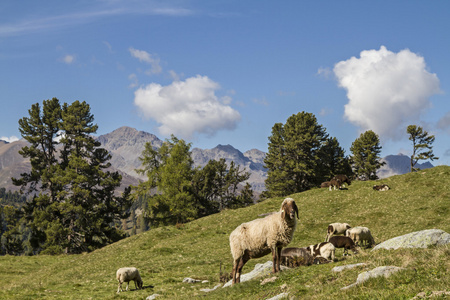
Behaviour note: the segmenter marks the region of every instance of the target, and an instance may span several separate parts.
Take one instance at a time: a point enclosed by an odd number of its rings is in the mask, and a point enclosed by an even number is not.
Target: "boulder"
[[[409,248],[426,248],[430,246],[439,245],[445,245],[450,243],[450,234],[442,230],[438,229],[429,229],[410,233],[405,235],[393,238],[377,245],[372,251],[380,249],[388,249]]]
[[[267,261],[266,263],[262,264],[256,264],[254,268],[251,272],[244,274],[243,273],[240,277],[240,282],[244,282],[253,279],[257,277],[264,276],[270,274],[272,270],[273,262],[271,261]],[[230,280],[222,287],[224,288],[232,285],[232,280]],[[284,266],[280,266],[282,271],[283,270],[288,269],[288,268]]]
[[[397,267],[393,266],[381,266],[369,271],[364,272],[359,274],[357,278],[356,282],[348,286],[341,288],[341,290],[345,290],[355,286],[364,282],[370,279],[371,278],[373,278],[381,276],[388,277],[394,273],[395,273],[401,270],[404,270],[404,268]]]
[[[352,269],[361,266],[366,266],[366,263],[356,263],[358,264],[353,264],[341,266],[334,267],[331,271],[334,272],[341,272],[347,269]]]

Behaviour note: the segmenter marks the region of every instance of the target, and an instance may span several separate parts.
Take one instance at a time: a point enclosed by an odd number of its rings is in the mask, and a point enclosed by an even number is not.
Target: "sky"
[[[192,143],[193,148],[211,149],[220,144],[229,144],[243,152],[254,148],[267,152],[269,136],[275,123],[285,123],[289,117],[303,111],[313,114],[331,137],[335,137],[348,156],[351,145],[364,131],[371,130],[378,134],[382,148],[381,156],[401,153],[411,156],[413,147],[406,131],[408,125],[420,126],[435,137],[433,152],[440,159],[431,162],[435,165],[450,165],[450,35],[446,34],[450,26],[450,1],[439,0],[435,1],[299,1],[183,0],[165,1],[141,0],[29,1],[1,0],[0,8],[0,139],[10,142],[21,138],[17,122],[27,115],[32,105],[56,97],[63,103],[71,103],[77,100],[87,102],[98,126],[97,135],[106,134],[122,126],[127,126],[154,134],[163,140],[173,135]]]

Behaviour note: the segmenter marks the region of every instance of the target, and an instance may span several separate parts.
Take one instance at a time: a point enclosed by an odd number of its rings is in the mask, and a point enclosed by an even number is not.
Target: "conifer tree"
[[[381,162],[381,158],[379,155],[381,152],[381,148],[379,138],[377,134],[371,130],[368,130],[360,135],[352,144],[350,149],[353,155],[351,157],[352,166],[355,174],[357,177],[363,180],[373,180],[378,179],[376,172],[381,166],[385,164],[384,162]]]
[[[433,154],[432,145],[435,139],[435,135],[431,135],[426,131],[424,131],[422,127],[414,125],[409,125],[407,128],[407,132],[409,135],[409,139],[413,144],[413,152],[410,159],[410,168],[411,172],[418,170],[415,166],[419,160],[426,160],[428,159],[432,161],[440,159]]]

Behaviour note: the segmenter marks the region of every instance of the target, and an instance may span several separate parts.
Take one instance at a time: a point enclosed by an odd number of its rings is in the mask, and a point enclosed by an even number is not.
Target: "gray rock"
[[[266,300],[277,300],[287,298],[289,294],[287,293],[282,293],[278,295],[268,299]]]
[[[273,265],[272,261],[267,261],[266,263],[262,264],[256,264],[254,268],[251,272],[244,274],[243,273],[240,277],[240,281],[243,282],[253,279],[257,277],[268,275],[272,271],[272,267]],[[230,280],[222,287],[224,288],[232,285],[232,280]],[[287,267],[281,266],[281,270],[289,269]]]
[[[188,278],[184,278],[182,282],[185,283],[194,283],[201,282],[201,280],[197,280],[192,278],[186,277]]]
[[[351,288],[368,280],[371,278],[374,278],[382,276],[386,277],[386,278],[392,275],[392,274],[405,269],[403,268],[392,266],[381,266],[383,267],[378,267],[372,270],[364,272],[359,274],[355,283],[345,287],[341,288],[341,290],[345,290]]]
[[[149,296],[145,299],[148,300],[152,300],[157,299],[155,298],[161,296],[158,294],[154,294]]]
[[[353,264],[341,266],[334,267],[331,271],[334,272],[341,272],[347,269],[352,269],[361,266],[366,266],[366,263],[356,263],[358,264]]]
[[[408,248],[426,248],[430,246],[439,245],[445,245],[450,243],[450,234],[442,230],[438,229],[431,229],[427,230],[419,231],[393,238],[382,243],[374,247],[372,251],[380,249],[384,249],[391,250],[389,249]]]
[[[218,284],[211,289],[206,288],[202,289],[199,290],[205,292],[210,292],[215,290],[221,286],[221,284]]]

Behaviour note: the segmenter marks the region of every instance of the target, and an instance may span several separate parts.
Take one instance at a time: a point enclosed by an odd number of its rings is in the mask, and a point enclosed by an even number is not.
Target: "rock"
[[[395,273],[401,270],[404,270],[404,268],[397,267],[393,266],[381,266],[383,267],[378,267],[372,270],[364,272],[359,274],[355,283],[345,287],[341,288],[341,290],[345,290],[355,286],[364,282],[372,278],[383,276],[386,278]]]
[[[257,277],[268,275],[272,271],[272,267],[273,265],[272,261],[269,261],[263,264],[256,264],[254,268],[251,272],[244,274],[243,273],[240,277],[240,281],[243,282],[253,279]],[[230,280],[222,287],[224,288],[232,285],[232,280]],[[289,268],[283,266],[281,266],[281,270],[285,270]]]
[[[274,277],[268,278],[265,279],[261,281],[261,285],[264,285],[268,283],[274,282],[278,279],[277,278],[275,275]]]
[[[192,278],[186,277],[188,278],[184,278],[182,282],[185,283],[194,283],[201,282],[201,280],[197,280]]]
[[[366,263],[356,263],[358,264],[353,264],[341,266],[335,267],[330,271],[334,272],[342,272],[343,270],[355,268],[361,266],[366,266]]]
[[[420,299],[424,299],[428,298],[437,297],[450,296],[450,291],[434,291],[429,294],[425,292],[418,293],[415,297],[411,298],[411,300]]]
[[[266,300],[277,300],[287,298],[289,294],[287,293],[282,293],[278,295],[268,299]]]
[[[450,243],[450,234],[442,230],[438,229],[430,229],[428,230],[418,231],[401,236],[393,238],[377,245],[372,251],[380,249],[384,249],[391,250],[389,249],[408,248],[426,248],[430,246],[439,245],[445,245]]]
[[[200,291],[206,292],[210,292],[215,290],[221,286],[221,284],[218,284],[211,289],[206,288],[204,289],[200,289]]]
[[[145,299],[148,300],[152,300],[157,299],[155,298],[161,296],[158,294],[154,294],[149,296]]]

